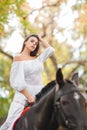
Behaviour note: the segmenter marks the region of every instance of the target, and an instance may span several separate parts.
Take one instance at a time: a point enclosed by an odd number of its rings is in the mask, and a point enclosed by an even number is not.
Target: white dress
[[[26,97],[18,91],[20,91],[24,89],[24,88],[27,89],[30,94],[34,97],[35,97],[35,96],[43,87],[42,81],[42,77],[43,65],[44,61],[54,53],[54,48],[50,47],[49,47],[45,49],[37,58],[33,60],[17,61],[12,63],[11,73],[10,74],[10,83],[12,87],[16,90],[16,92],[10,107],[7,118],[5,122],[1,127],[0,130],[12,130],[12,127],[14,122],[20,115],[27,101]]]

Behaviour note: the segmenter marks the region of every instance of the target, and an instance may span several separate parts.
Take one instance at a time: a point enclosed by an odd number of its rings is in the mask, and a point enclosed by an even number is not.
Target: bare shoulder
[[[20,55],[16,55],[13,59],[13,63],[15,61],[21,61],[22,60],[22,56],[19,54]]]

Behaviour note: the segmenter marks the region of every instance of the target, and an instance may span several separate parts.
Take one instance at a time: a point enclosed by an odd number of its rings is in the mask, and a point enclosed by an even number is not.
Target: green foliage
[[[9,82],[10,71],[11,65],[11,60],[7,57],[3,55],[0,55],[0,117],[2,117],[6,116],[6,115],[8,111],[9,106],[13,97],[14,92],[11,88]]]
[[[73,55],[71,49],[72,51],[72,47],[69,45],[64,43],[60,44],[62,43],[58,43],[56,46],[56,50],[55,55],[56,53],[58,63],[60,64],[65,62],[71,59]]]
[[[6,35],[6,31],[4,25],[9,23],[9,17],[10,19],[9,15],[14,14],[15,14],[19,17],[21,17],[27,13],[20,8],[21,6],[25,1],[26,0],[0,0],[0,34],[1,36],[5,36]]]

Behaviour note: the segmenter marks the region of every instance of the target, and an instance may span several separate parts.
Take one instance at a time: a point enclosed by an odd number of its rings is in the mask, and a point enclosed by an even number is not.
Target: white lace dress
[[[36,94],[43,88],[42,79],[42,78],[43,64],[49,56],[50,57],[54,52],[54,48],[50,47],[49,47],[45,49],[37,58],[33,60],[17,61],[12,63],[12,66],[10,76],[10,83],[12,87],[16,90],[16,92],[10,107],[7,118],[5,122],[1,127],[0,130],[12,130],[13,122],[17,119],[24,108],[25,105],[27,100],[25,96],[18,91],[20,91],[24,89],[24,88],[27,89],[32,96],[35,97]]]

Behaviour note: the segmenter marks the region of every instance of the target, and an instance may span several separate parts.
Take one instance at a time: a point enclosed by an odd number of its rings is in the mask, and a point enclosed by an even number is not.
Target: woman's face
[[[32,36],[25,42],[25,43],[27,50],[28,48],[30,52],[35,50],[37,46],[39,41],[38,40],[36,37]]]

